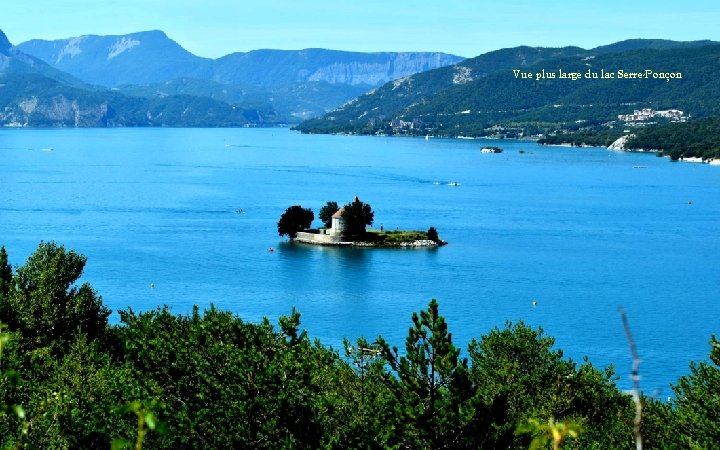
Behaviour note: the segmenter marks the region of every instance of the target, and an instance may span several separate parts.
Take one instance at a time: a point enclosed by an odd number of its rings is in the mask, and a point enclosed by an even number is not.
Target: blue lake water
[[[576,149],[539,146],[530,142],[322,136],[301,135],[285,129],[102,129],[98,130],[0,130],[0,245],[5,245],[13,265],[21,264],[42,240],[54,240],[89,256],[84,279],[92,284],[114,312],[129,306],[138,312],[169,304],[175,313],[188,313],[194,304],[231,310],[247,320],[272,319],[297,308],[310,335],[337,348],[344,338],[382,336],[402,348],[412,312],[425,308],[431,298],[437,298],[457,344],[464,348],[469,341],[510,320],[542,326],[566,355],[578,360],[587,355],[596,366],[615,365],[621,388],[629,387],[630,357],[617,306],[626,309],[641,357],[642,388],[650,395],[671,396],[669,385],[687,372],[690,360],[707,360],[710,334],[720,332],[720,167],[672,162],[652,155],[614,152],[599,148]],[[434,225],[450,245],[436,250],[337,249],[290,245],[277,235],[276,222],[287,206],[298,204],[318,210],[328,199],[346,203],[356,196],[374,206],[376,226],[425,229]],[[502,145],[503,154],[480,154],[481,145]]]

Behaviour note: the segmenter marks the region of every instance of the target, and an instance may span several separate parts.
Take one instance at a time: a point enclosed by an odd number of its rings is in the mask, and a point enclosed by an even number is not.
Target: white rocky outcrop
[[[67,56],[72,58],[82,53],[81,43],[88,37],[86,36],[82,36],[69,39],[68,42],[58,54],[56,59],[55,64],[59,63],[63,58]]]
[[[140,44],[140,41],[129,37],[123,36],[110,47],[107,59],[110,60]]]
[[[607,147],[610,150],[626,150],[626,145],[628,140],[636,135],[633,134],[630,134],[622,136],[612,143]]]
[[[453,76],[453,84],[457,85],[464,84],[473,80],[472,73],[472,69],[464,66],[456,66],[456,70]]]

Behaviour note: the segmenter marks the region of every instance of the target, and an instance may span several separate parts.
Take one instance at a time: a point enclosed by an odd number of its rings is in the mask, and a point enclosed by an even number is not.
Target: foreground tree
[[[333,201],[329,201],[320,209],[318,217],[323,223],[326,228],[330,228],[332,224],[332,217],[339,209],[337,202]]]
[[[278,234],[281,236],[287,235],[291,238],[295,238],[298,232],[310,228],[311,224],[314,219],[314,214],[311,209],[303,207],[299,205],[295,205],[288,208],[281,216],[278,222]]]
[[[202,315],[196,307],[190,316],[177,316],[164,309],[137,314],[131,311],[120,311],[124,325],[122,335],[126,351],[126,362],[138,373],[151,398],[157,399],[164,407],[163,419],[167,426],[166,434],[157,437],[157,448],[324,448],[323,442],[339,425],[323,427],[328,409],[335,411],[333,398],[338,377],[334,372],[340,363],[338,357],[323,347],[312,345],[304,332],[299,329],[299,315],[295,312],[279,320],[280,332],[266,320],[260,324],[245,323],[234,315],[211,308]]]
[[[675,434],[681,437],[682,446],[686,448],[717,448],[720,443],[720,342],[714,335],[710,342],[711,347],[710,362],[690,363],[690,374],[681,377],[674,389],[676,396],[672,403],[674,404],[676,420],[675,427]]]
[[[374,218],[374,213],[370,205],[360,201],[356,196],[354,202],[344,205],[342,215],[345,225],[345,232],[350,235],[362,235],[365,231],[365,227],[372,225]]]
[[[479,340],[473,340],[469,347],[472,364],[471,377],[484,403],[503,406],[493,409],[492,426],[489,438],[494,448],[526,448],[530,443],[530,436],[514,434],[518,426],[534,420],[540,422],[564,422],[582,425],[584,431],[579,437],[580,448],[624,448],[627,442],[632,442],[632,419],[634,412],[631,399],[617,389],[612,369],[597,370],[587,360],[578,367],[572,360],[565,359],[561,350],[553,350],[554,338],[544,335],[542,328],[534,329],[522,322],[515,324],[508,323],[502,330],[496,328]]]
[[[11,287],[12,281],[12,268],[8,261],[8,256],[4,246],[0,247],[0,303],[5,299],[9,292]]]
[[[418,448],[464,448],[467,443],[466,432],[475,412],[474,396],[475,391],[469,380],[467,359],[459,359],[460,350],[454,345],[445,320],[439,313],[438,302],[433,298],[427,310],[412,315],[413,326],[409,330],[405,346],[405,356],[399,357],[397,348],[390,349],[389,345],[380,337],[379,342],[385,359],[398,378],[396,383],[391,384],[391,390],[396,396],[398,416],[403,431],[398,439],[401,447]]]
[[[12,266],[8,263],[8,256],[3,245],[0,249],[0,321],[4,320],[8,317],[9,311],[9,307],[8,298],[12,288],[13,282]]]
[[[22,336],[22,348],[29,350],[45,347],[52,347],[54,351],[62,351],[69,346],[77,333],[83,333],[90,339],[95,339],[104,335],[110,310],[103,306],[101,299],[89,284],[85,283],[78,287],[75,284],[82,274],[86,261],[86,257],[52,242],[41,242],[36,251],[30,256],[25,264],[17,269],[12,288],[2,301],[0,321],[7,323],[12,331],[18,331]]]

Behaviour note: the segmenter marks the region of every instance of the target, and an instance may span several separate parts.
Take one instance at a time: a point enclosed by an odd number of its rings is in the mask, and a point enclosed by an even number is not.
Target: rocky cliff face
[[[83,105],[75,99],[70,99],[63,95],[57,95],[50,98],[41,98],[34,96],[22,98],[11,104],[7,104],[0,113],[0,123],[7,127],[101,127],[124,126],[123,121],[107,103]]]
[[[220,58],[213,63],[213,79],[218,82],[246,85],[272,86],[311,82],[323,82],[334,84],[378,86],[390,81],[420,72],[454,64],[463,59],[450,54],[422,52],[396,53],[392,52],[376,53],[366,53],[350,52],[322,49],[306,49],[296,51],[274,50],[259,50],[246,53],[236,53]]]
[[[375,86],[413,74],[453,64],[461,60],[451,55],[439,53],[397,53],[389,55],[384,61],[372,62],[353,61],[332,63],[318,68],[313,71],[298,72],[298,81],[322,81],[334,84],[346,84],[355,85],[364,84]]]

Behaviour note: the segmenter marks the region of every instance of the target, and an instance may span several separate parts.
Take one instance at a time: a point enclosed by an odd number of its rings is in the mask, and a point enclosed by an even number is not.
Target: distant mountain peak
[[[131,33],[126,36],[154,36],[159,37],[168,38],[167,34],[163,31],[161,30],[155,29],[153,30],[149,30],[132,33]]]
[[[0,53],[8,55],[11,48],[13,47],[6,36],[2,30],[0,30]]]

